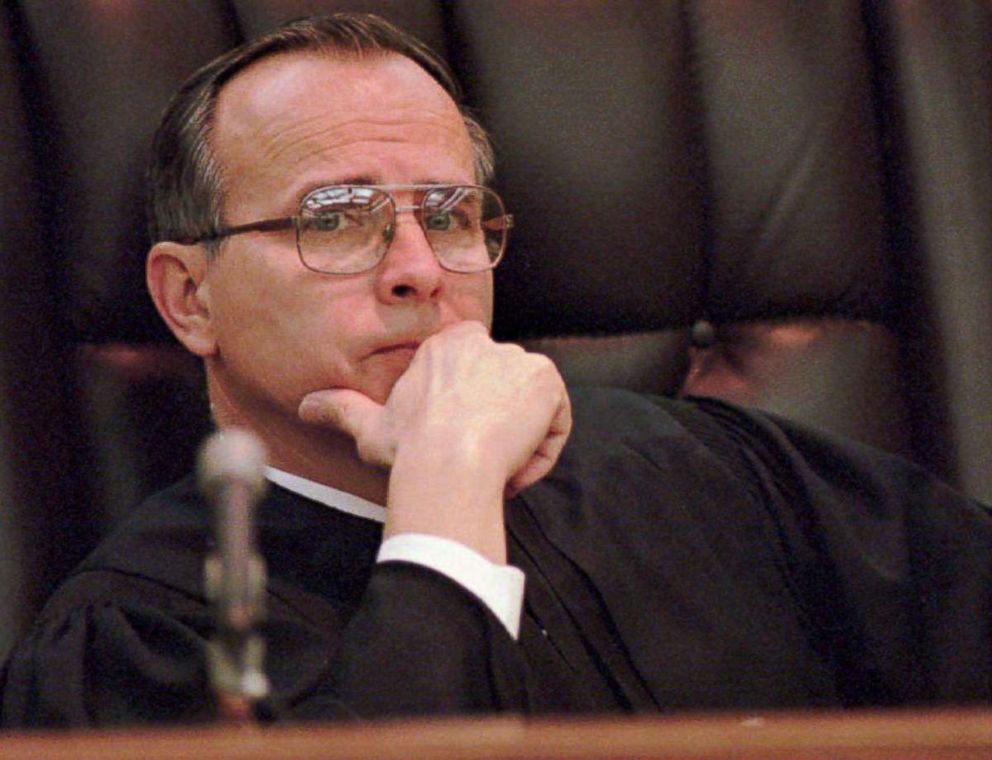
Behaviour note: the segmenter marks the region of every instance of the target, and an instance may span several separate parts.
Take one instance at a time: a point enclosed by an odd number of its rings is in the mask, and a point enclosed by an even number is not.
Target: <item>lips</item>
[[[395,353],[408,353],[412,355],[419,347],[419,342],[415,341],[408,341],[389,345],[378,349],[373,352],[373,355],[377,355]]]
[[[404,341],[386,345],[375,350],[370,354],[369,358],[379,364],[389,367],[393,367],[399,372],[405,371],[412,361],[420,345],[419,341]]]

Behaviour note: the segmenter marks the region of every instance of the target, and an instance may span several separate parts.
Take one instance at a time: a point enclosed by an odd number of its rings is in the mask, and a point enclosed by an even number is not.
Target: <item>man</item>
[[[272,487],[260,510],[260,543],[271,575],[266,594],[268,671],[281,714],[293,719],[509,710],[536,713],[860,705],[980,701],[992,697],[992,522],[987,514],[905,463],[713,402],[681,403],[606,390],[569,395],[549,361],[489,339],[493,275],[511,222],[495,193],[485,189],[492,158],[483,131],[458,108],[444,67],[416,42],[373,17],[340,16],[296,23],[232,52],[194,75],[165,116],[156,143],[148,284],[157,307],[180,342],[203,359],[215,422],[252,429],[268,446]],[[3,670],[4,726],[208,719],[213,713],[203,650],[215,626],[202,590],[202,558],[211,549],[209,509],[189,479],[149,500],[64,583]]]

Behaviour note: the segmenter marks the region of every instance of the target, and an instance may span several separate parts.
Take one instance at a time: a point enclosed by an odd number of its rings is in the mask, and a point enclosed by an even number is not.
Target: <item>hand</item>
[[[435,443],[446,448],[459,446],[477,449],[489,466],[505,471],[505,485],[514,493],[542,479],[557,461],[571,428],[570,404],[564,384],[552,362],[542,355],[527,352],[515,344],[496,344],[478,322],[461,322],[442,331],[423,343],[407,371],[397,382],[384,406],[356,391],[341,388],[310,393],[301,403],[299,415],[306,422],[332,425],[354,437],[360,458],[370,464],[391,467],[400,446],[414,442]]]
[[[528,353],[516,345],[494,343],[481,323],[463,322],[440,331],[421,345],[406,372],[399,378],[383,406],[353,390],[337,389],[310,393],[300,406],[300,417],[307,422],[332,425],[354,437],[359,455],[365,462],[392,468],[389,499],[392,517],[394,503],[414,519],[396,518],[402,524],[431,522],[434,529],[425,531],[453,537],[451,519],[492,535],[495,525],[502,531],[502,499],[544,478],[559,457],[571,428],[570,406],[564,383],[552,362],[543,355]],[[438,519],[427,520],[428,511]],[[498,502],[499,516],[493,514]]]

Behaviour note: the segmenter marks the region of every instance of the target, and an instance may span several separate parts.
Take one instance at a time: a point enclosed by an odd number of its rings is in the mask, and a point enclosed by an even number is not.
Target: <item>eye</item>
[[[454,216],[451,212],[445,211],[425,214],[423,220],[426,231],[448,231],[453,229],[456,225]]]
[[[304,217],[306,228],[311,231],[321,233],[352,233],[366,226],[369,222],[369,212],[366,207],[349,205],[333,209],[320,209]]]
[[[344,222],[342,213],[330,213],[326,212],[307,218],[307,226],[314,231],[323,232],[330,232],[338,230]]]

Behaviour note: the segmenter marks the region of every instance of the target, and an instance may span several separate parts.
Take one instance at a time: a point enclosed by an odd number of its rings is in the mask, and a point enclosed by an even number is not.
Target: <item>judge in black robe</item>
[[[900,459],[715,402],[679,402],[612,391],[574,393],[575,428],[553,474],[506,504],[509,561],[526,573],[525,605],[517,641],[483,604],[445,575],[407,562],[374,562],[382,526],[273,487],[259,510],[259,539],[270,574],[266,597],[267,666],[279,715],[299,719],[513,711],[523,713],[748,709],[987,702],[992,694],[992,521],[987,511]],[[189,478],[148,500],[61,585],[28,638],[15,648],[3,671],[3,727],[204,720],[214,714],[203,653],[215,623],[203,593],[202,562],[213,546],[208,508]]]

